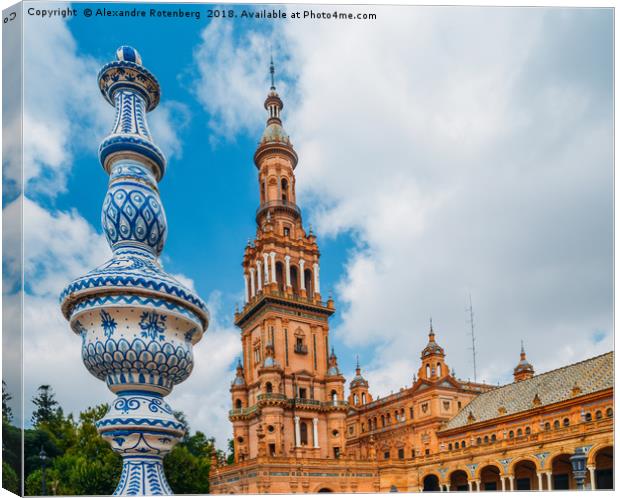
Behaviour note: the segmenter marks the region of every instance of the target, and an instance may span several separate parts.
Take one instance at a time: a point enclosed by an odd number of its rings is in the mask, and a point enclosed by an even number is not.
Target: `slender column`
[[[320,294],[320,287],[319,270],[319,266],[318,262],[313,264],[314,276],[314,284],[315,292],[316,294]]]
[[[446,491],[448,491],[449,493],[450,489],[450,483],[448,483],[445,485]]]
[[[271,269],[272,283],[276,283],[277,282],[276,277],[275,260],[275,257],[276,253],[272,251],[273,252],[270,252],[271,265]]]
[[[552,478],[552,473],[551,471],[547,471],[546,473],[547,479],[547,490],[551,491],[553,489]]]
[[[314,448],[319,448],[318,433],[318,418],[313,418],[313,436]]]
[[[508,476],[510,484],[510,491],[514,491],[514,477],[515,476],[511,475],[509,476]]]
[[[257,290],[260,292],[262,289],[262,263],[259,259],[256,263],[257,269],[256,267],[257,273]]]
[[[506,491],[505,483],[505,479],[504,476],[500,476],[501,486],[502,491]]]
[[[302,259],[300,259],[299,264],[300,270],[299,274],[300,282],[300,289],[304,290],[305,291],[306,290],[305,283],[304,269],[305,261]]]
[[[291,280],[290,263],[290,259],[291,259],[289,255],[285,255],[285,263],[286,281],[286,285],[287,287],[291,287]]]
[[[543,490],[543,483],[542,478],[542,474],[543,473],[537,472],[538,484],[538,490],[541,491]]]
[[[263,256],[264,260],[264,284],[268,284],[269,282],[269,269],[268,254],[264,252]]]
[[[596,490],[595,475],[596,466],[588,466],[588,468],[590,476],[591,490]]]
[[[479,480],[477,480],[475,481],[476,485],[476,489],[477,487],[476,491],[480,492],[480,487],[481,481]]]
[[[295,429],[294,427],[295,433],[295,446],[298,447],[301,445],[300,440],[300,417],[295,415],[294,419]]]
[[[245,295],[245,301],[246,303],[249,302],[249,286],[248,275],[244,273]]]
[[[469,480],[468,481],[469,492],[472,492],[473,490],[473,485],[472,487],[473,481]]]
[[[255,270],[254,268],[250,268],[250,296],[253,298],[255,295]]]

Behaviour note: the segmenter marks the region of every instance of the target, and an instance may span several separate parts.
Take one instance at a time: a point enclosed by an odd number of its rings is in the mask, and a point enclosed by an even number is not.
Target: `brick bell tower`
[[[281,114],[284,104],[275,90],[273,60],[270,65],[271,87],[264,105],[268,113],[267,124],[253,158],[257,169],[260,204],[256,213],[257,229],[255,239],[246,245],[242,264],[245,284],[245,302],[242,310],[235,313],[235,323],[241,330],[243,364],[239,363],[231,391],[233,407],[230,414],[234,434],[235,458],[236,462],[258,457],[305,457],[338,458],[345,450],[345,420],[348,405],[344,399],[344,378],[339,371],[335,354],[329,350],[328,320],[335,310],[333,300],[321,301],[319,266],[320,255],[315,235],[303,228],[301,212],[296,203],[294,171],[299,159],[282,125]]]

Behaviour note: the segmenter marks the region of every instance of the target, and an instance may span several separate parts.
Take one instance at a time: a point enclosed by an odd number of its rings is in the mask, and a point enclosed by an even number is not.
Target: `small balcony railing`
[[[257,396],[257,400],[259,401],[266,400],[286,400],[287,398],[285,394],[279,393],[262,393]]]
[[[307,345],[301,344],[296,344],[294,347],[294,352],[298,354],[308,354],[308,349]]]
[[[298,216],[302,215],[299,207],[293,202],[286,200],[273,200],[260,204],[256,211],[256,217],[259,217],[265,210],[272,209],[278,209],[287,210],[292,212]]]

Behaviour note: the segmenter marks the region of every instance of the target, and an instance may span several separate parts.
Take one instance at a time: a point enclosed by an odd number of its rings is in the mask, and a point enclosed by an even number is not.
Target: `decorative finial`
[[[116,110],[115,124],[99,146],[99,159],[110,180],[102,206],[101,225],[113,256],[106,262],[70,283],[61,293],[61,309],[72,330],[81,335],[83,364],[95,377],[106,382],[108,388],[116,397],[107,413],[97,423],[97,431],[123,459],[122,477],[115,492],[118,496],[130,494],[152,495],[173,494],[164,474],[163,458],[184,435],[186,428],[163,399],[191,374],[194,364],[193,348],[201,339],[208,326],[209,316],[206,305],[198,295],[163,270],[159,259],[165,243],[167,223],[158,185],[164,174],[166,159],[149,132],[146,114],[158,105],[161,90],[156,79],[143,65],[139,53],[131,47],[122,46],[115,52],[116,58],[102,67],[98,76],[98,87],[104,97]],[[158,362],[142,362],[139,357],[146,347]],[[105,350],[106,355],[95,360],[96,352]],[[130,423],[125,408],[131,406]],[[128,386],[140,391],[137,398]],[[163,409],[153,410],[154,403]]]
[[[360,368],[359,355],[356,355],[356,369],[359,370]]]
[[[431,315],[429,322],[430,320],[430,332],[433,333],[433,328],[432,317]]]

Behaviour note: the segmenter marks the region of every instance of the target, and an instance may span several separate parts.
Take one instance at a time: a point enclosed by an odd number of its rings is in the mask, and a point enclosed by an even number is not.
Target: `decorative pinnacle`
[[[524,343],[522,339],[521,341],[521,350],[520,354],[521,360],[525,360],[526,358],[526,354],[524,348]]]
[[[275,68],[273,60],[273,55],[271,55],[270,64],[271,88],[270,86],[271,91],[272,90],[275,90]]]

